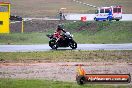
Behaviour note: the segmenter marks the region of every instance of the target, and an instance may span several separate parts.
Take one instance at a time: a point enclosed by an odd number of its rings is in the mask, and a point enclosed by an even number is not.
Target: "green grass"
[[[66,30],[72,32],[74,34],[74,38],[77,43],[104,43],[102,44],[111,43],[131,43],[132,41],[132,22],[88,22],[84,23],[80,22],[72,22],[74,23],[69,23],[63,24],[66,26],[64,26]],[[0,44],[43,44],[48,43],[48,37],[47,39],[46,34],[51,33],[55,32],[54,31],[49,29],[49,31],[40,33],[35,32],[25,33],[16,33],[4,34],[0,34]]]
[[[91,7],[87,8],[86,6],[83,6],[74,2],[70,0],[62,0],[64,1],[56,0],[44,0],[46,1],[40,0],[36,0],[38,1],[32,0],[28,1],[26,0],[20,1],[22,0],[16,0],[18,1],[13,0],[12,2],[11,9],[11,13],[17,15],[19,15],[23,17],[43,17],[47,16],[50,17],[48,16],[56,17],[56,16],[58,13],[61,7],[62,8],[68,8],[64,11],[67,13],[71,12],[72,13],[87,13],[85,12],[89,11],[96,9]]]
[[[122,63],[122,61],[127,62],[132,62],[132,51],[106,51],[102,50],[98,51],[71,51],[73,50],[64,51],[60,50],[62,51],[57,50],[59,51],[55,51],[39,52],[11,52],[5,53],[7,52],[0,53],[0,61],[7,62],[30,62],[34,61],[43,62],[47,61],[52,62],[59,62],[57,61],[64,62],[62,61],[68,62],[72,62],[70,61],[77,62],[81,62],[79,61],[83,62],[94,61],[98,62],[103,61],[110,61],[114,62],[118,61],[117,62],[121,61]]]
[[[0,79],[0,88],[131,88],[132,86],[130,85],[123,86],[115,85],[116,86],[112,85],[104,85],[90,84],[83,85],[81,86],[75,83],[71,82],[64,82],[56,81],[42,80],[33,80],[19,79]]]
[[[76,30],[80,30],[82,31],[74,32],[75,40],[79,43],[131,43],[132,41],[132,26],[131,22],[90,22],[84,23],[78,22],[76,23],[72,23],[65,26],[71,30],[76,31]]]
[[[46,37],[46,33],[12,33],[8,34],[0,34],[0,44],[39,44],[48,43],[48,38]]]
[[[105,6],[109,6],[118,5],[123,6],[122,10],[123,8],[123,13],[130,13],[131,15],[132,11],[131,13],[130,8],[132,5],[131,6],[132,2],[131,0],[87,0],[83,1],[85,0],[80,0],[80,1],[92,4],[93,5],[100,7]]]
[[[78,3],[74,2],[71,0],[36,0],[38,1],[32,0],[28,0],[30,1],[24,0],[12,0],[11,3],[11,13],[15,15],[19,15],[23,17],[40,17],[51,16],[55,17],[56,16],[59,9],[62,8],[68,8],[64,11],[67,13],[94,13],[97,8],[89,7],[90,6],[81,5]],[[106,6],[119,5],[123,6],[123,13],[130,13],[131,15],[132,11],[131,9],[132,7],[132,1],[130,0],[87,0],[83,1],[85,0],[79,0],[83,2],[85,2],[96,6],[103,7],[101,6]],[[4,1],[9,1],[7,0],[6,0]]]

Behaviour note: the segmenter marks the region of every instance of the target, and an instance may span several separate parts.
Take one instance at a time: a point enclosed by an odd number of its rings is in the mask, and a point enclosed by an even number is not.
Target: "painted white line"
[[[98,7],[84,2],[83,2],[76,0],[78,1],[74,0],[73,0],[74,2],[84,5],[96,8]]]
[[[22,21],[13,21],[9,23],[13,24],[16,23],[20,23]]]

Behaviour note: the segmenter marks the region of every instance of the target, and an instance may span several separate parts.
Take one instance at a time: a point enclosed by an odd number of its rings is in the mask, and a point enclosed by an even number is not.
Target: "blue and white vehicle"
[[[102,7],[98,8],[98,11],[97,9],[96,14],[94,18],[95,21],[108,21],[106,20],[110,21],[113,20],[120,21],[118,20],[122,19],[122,7],[120,6],[111,6],[109,7]]]

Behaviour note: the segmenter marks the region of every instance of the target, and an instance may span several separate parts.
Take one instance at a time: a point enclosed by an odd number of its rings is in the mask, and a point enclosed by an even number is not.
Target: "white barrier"
[[[65,18],[68,20],[81,20],[81,16],[82,17],[86,16],[87,17],[87,21],[93,21],[95,16],[95,14],[79,14],[74,13],[70,14],[65,14]],[[123,14],[122,17],[121,21],[132,21],[132,14]]]
[[[122,21],[132,21],[132,14],[123,14],[122,17]]]
[[[87,21],[92,21],[95,16],[95,14],[76,14],[72,13],[74,14],[66,14],[65,17],[67,20],[81,20],[81,17],[86,17],[87,19]]]

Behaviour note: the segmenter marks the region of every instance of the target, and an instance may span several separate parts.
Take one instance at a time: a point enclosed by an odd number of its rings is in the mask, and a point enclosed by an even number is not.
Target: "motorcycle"
[[[72,49],[76,49],[77,48],[77,43],[73,40],[73,35],[70,32],[65,32],[65,33],[63,33],[61,36],[62,36],[63,38],[60,39],[60,40],[57,41],[57,38],[55,38],[53,37],[53,34],[49,34],[47,36],[50,40],[49,40],[49,45],[52,49],[57,49],[58,47],[71,47]],[[56,41],[57,41],[57,42]]]

